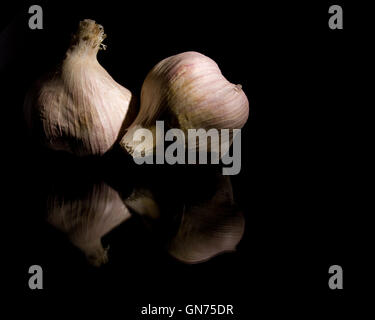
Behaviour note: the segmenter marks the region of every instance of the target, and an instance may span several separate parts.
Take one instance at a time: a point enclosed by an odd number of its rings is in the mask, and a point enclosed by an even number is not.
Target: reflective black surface
[[[218,254],[235,250],[243,235],[245,222],[241,209],[235,204],[230,177],[222,175],[220,167],[210,168],[206,166],[191,168],[185,167],[171,172],[170,168],[160,168],[156,165],[145,172],[140,168],[136,170],[131,167],[131,158],[123,154],[111,155],[103,159],[77,159],[65,154],[44,150],[43,164],[35,168],[34,176],[31,180],[39,180],[38,186],[31,198],[30,211],[37,212],[44,217],[47,223],[64,234],[71,243],[85,254],[90,265],[99,266],[108,262],[108,249],[104,249],[100,239],[112,230],[128,222],[131,218],[138,219],[142,227],[155,237],[160,244],[160,250],[164,250],[183,263],[197,263],[206,261]],[[114,162],[112,155],[123,161],[116,167],[111,167]],[[47,167],[45,161],[50,163],[48,172],[45,171]],[[102,169],[102,174],[98,173]]]
[[[35,315],[77,314],[72,311],[77,308],[85,315],[138,319],[141,307],[148,304],[175,305],[212,303],[234,304],[238,319],[254,318],[259,311],[265,319],[281,315],[301,319],[306,315],[334,317],[341,311],[346,314],[353,298],[362,296],[368,280],[361,280],[364,270],[372,270],[368,259],[371,255],[372,232],[366,200],[369,196],[367,161],[370,142],[367,93],[372,91],[362,72],[368,70],[370,51],[366,23],[372,19],[356,19],[368,11],[345,2],[345,30],[340,34],[327,29],[328,4],[251,2],[215,3],[205,6],[200,2],[192,1],[183,5],[157,2],[149,4],[135,2],[73,3],[44,2],[45,28],[38,33],[27,29],[28,3],[4,12],[4,26],[9,24],[1,38],[2,115],[1,119],[4,235],[3,275],[9,286],[7,297],[18,305],[12,312],[25,308]],[[161,59],[181,51],[196,50],[213,58],[230,81],[241,84],[250,101],[250,117],[242,132],[242,167],[240,175],[230,177],[233,193],[223,193],[218,190],[228,190],[229,181],[220,175],[220,168],[207,166],[139,166],[117,148],[102,159],[80,159],[39,149],[32,144],[24,127],[22,108],[24,96],[32,81],[60,61],[79,20],[92,18],[103,25],[107,34],[107,51],[99,53],[98,60],[117,81],[138,95],[147,72]],[[345,276],[343,293],[328,289],[328,267],[334,264],[342,265]],[[44,272],[44,290],[32,291],[28,288],[28,268],[34,264],[42,265]]]

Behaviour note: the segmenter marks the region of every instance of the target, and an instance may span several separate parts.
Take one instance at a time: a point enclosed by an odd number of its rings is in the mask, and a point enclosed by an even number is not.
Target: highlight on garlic
[[[84,252],[89,263],[94,266],[100,266],[108,261],[107,248],[103,248],[101,241],[102,237],[114,228],[126,220],[131,217],[128,209],[116,191],[103,182],[80,187],[79,194],[72,192],[65,187],[61,190],[52,192],[49,196],[47,202],[47,221],[56,228],[65,233],[73,245],[77,247]]]
[[[154,139],[142,146],[145,154],[149,155],[155,147],[157,133],[156,120],[164,120],[167,127],[181,129],[186,136],[188,129],[239,129],[243,127],[247,120],[249,113],[249,105],[248,100],[241,86],[230,83],[222,74],[216,62],[204,55],[197,52],[185,52],[167,58],[158,63],[148,74],[143,84],[141,91],[140,111],[119,144],[129,153],[134,156],[134,151],[141,142],[136,136],[137,130],[143,128],[152,132]]]
[[[221,176],[217,190],[214,196],[200,204],[190,205],[185,206],[181,222],[177,234],[169,243],[168,250],[173,257],[182,262],[190,264],[204,262],[222,253],[226,252],[235,251],[237,245],[243,237],[245,220],[243,214],[234,204],[232,188],[230,180],[228,176]]]
[[[37,81],[27,94],[24,105],[25,119],[32,134],[43,144],[52,149],[65,151],[79,156],[94,155],[102,155],[110,149],[123,135],[124,123],[129,121],[126,117],[131,104],[132,96],[131,92],[117,83],[97,61],[97,54],[98,50],[107,48],[102,43],[106,36],[102,26],[97,24],[92,20],[87,19],[80,22],[77,32],[73,35],[70,47],[67,51],[65,58],[55,71],[47,74]]]

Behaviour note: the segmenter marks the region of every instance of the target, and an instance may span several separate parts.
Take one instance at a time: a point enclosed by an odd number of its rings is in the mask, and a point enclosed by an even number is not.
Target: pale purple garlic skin
[[[37,138],[43,144],[52,149],[65,151],[79,156],[102,155],[108,151],[118,140],[123,134],[123,126],[132,96],[131,92],[117,83],[99,63],[97,59],[97,53],[99,49],[106,49],[102,42],[105,37],[103,27],[88,19],[80,22],[78,30],[72,39],[71,47],[67,50],[65,59],[55,72],[51,72],[40,79],[27,94],[24,105],[25,118],[33,136]]]
[[[249,102],[241,86],[230,83],[222,74],[216,62],[210,58],[197,52],[185,52],[167,58],[158,63],[148,74],[143,84],[141,91],[140,111],[120,143],[131,155],[138,143],[133,140],[133,133],[140,128],[150,129],[155,135],[155,120],[164,120],[168,127],[182,129],[186,135],[188,129],[241,129],[247,121],[249,114]],[[153,144],[149,149],[153,149],[155,145],[155,140]]]

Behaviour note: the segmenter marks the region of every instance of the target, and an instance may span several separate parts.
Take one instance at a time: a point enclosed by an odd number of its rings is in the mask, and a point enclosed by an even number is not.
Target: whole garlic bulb
[[[158,63],[148,74],[141,89],[141,101],[140,112],[125,134],[120,143],[131,155],[139,142],[133,141],[133,135],[138,128],[145,128],[151,130],[155,134],[155,120],[166,120],[166,125],[171,128],[181,128],[186,135],[187,129],[239,129],[243,127],[247,120],[249,113],[249,105],[248,100],[240,85],[235,85],[229,82],[222,74],[216,62],[204,55],[197,52],[185,52],[167,58]],[[153,145],[148,147],[146,151],[155,148],[155,138]]]
[[[80,156],[93,155],[101,155],[108,151],[122,135],[123,126],[132,97],[131,92],[117,83],[98,62],[96,57],[98,50],[105,47],[102,42],[106,36],[101,25],[96,24],[95,21],[86,19],[80,22],[78,30],[73,36],[70,48],[67,50],[65,59],[57,69],[41,78],[33,87],[26,96],[24,107],[26,121],[33,134],[40,139],[43,144],[52,149],[66,151]]]

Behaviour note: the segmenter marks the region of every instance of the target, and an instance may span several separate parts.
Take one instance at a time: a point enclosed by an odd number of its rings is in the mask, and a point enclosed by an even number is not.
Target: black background
[[[364,98],[369,86],[366,80],[369,57],[366,13],[359,7],[341,0],[344,11],[344,30],[329,30],[328,25],[328,8],[332,3],[252,2],[132,2],[104,1],[100,3],[36,1],[43,7],[44,30],[28,30],[29,2],[2,8],[1,69],[3,112],[2,116],[4,177],[4,215],[11,218],[11,229],[5,224],[6,265],[11,269],[9,279],[13,302],[28,304],[36,315],[47,309],[67,313],[77,307],[84,313],[108,315],[115,311],[138,320],[140,307],[148,304],[173,305],[215,303],[234,304],[238,319],[245,319],[260,311],[263,319],[280,314],[303,319],[307,315],[337,315],[354,308],[352,302],[370,282],[364,274],[368,268],[366,220],[370,210],[366,208],[368,173],[365,168],[368,157],[366,141],[368,103]],[[107,178],[120,189],[150,179],[171,192],[171,199],[197,196],[205,185],[200,179],[207,168],[139,168],[126,162],[122,156],[110,156],[103,160],[78,161],[36,150],[29,140],[23,124],[22,106],[25,93],[31,82],[61,60],[79,21],[86,18],[93,19],[104,26],[108,49],[98,53],[98,60],[114,79],[138,96],[146,73],[161,59],[180,52],[192,50],[200,52],[214,59],[230,82],[241,83],[250,101],[250,117],[242,133],[242,169],[240,175],[232,177],[235,199],[246,216],[246,232],[236,252],[219,256],[203,264],[184,265],[173,260],[161,248],[158,235],[146,229],[141,220],[135,218],[119,226],[103,239],[103,243],[111,243],[110,263],[99,270],[89,267],[80,253],[43,220],[38,200],[46,190],[44,180],[68,172],[85,177]],[[328,267],[335,263],[344,268],[344,291],[331,291],[328,287]],[[37,263],[44,268],[44,291],[28,290],[28,267]]]

